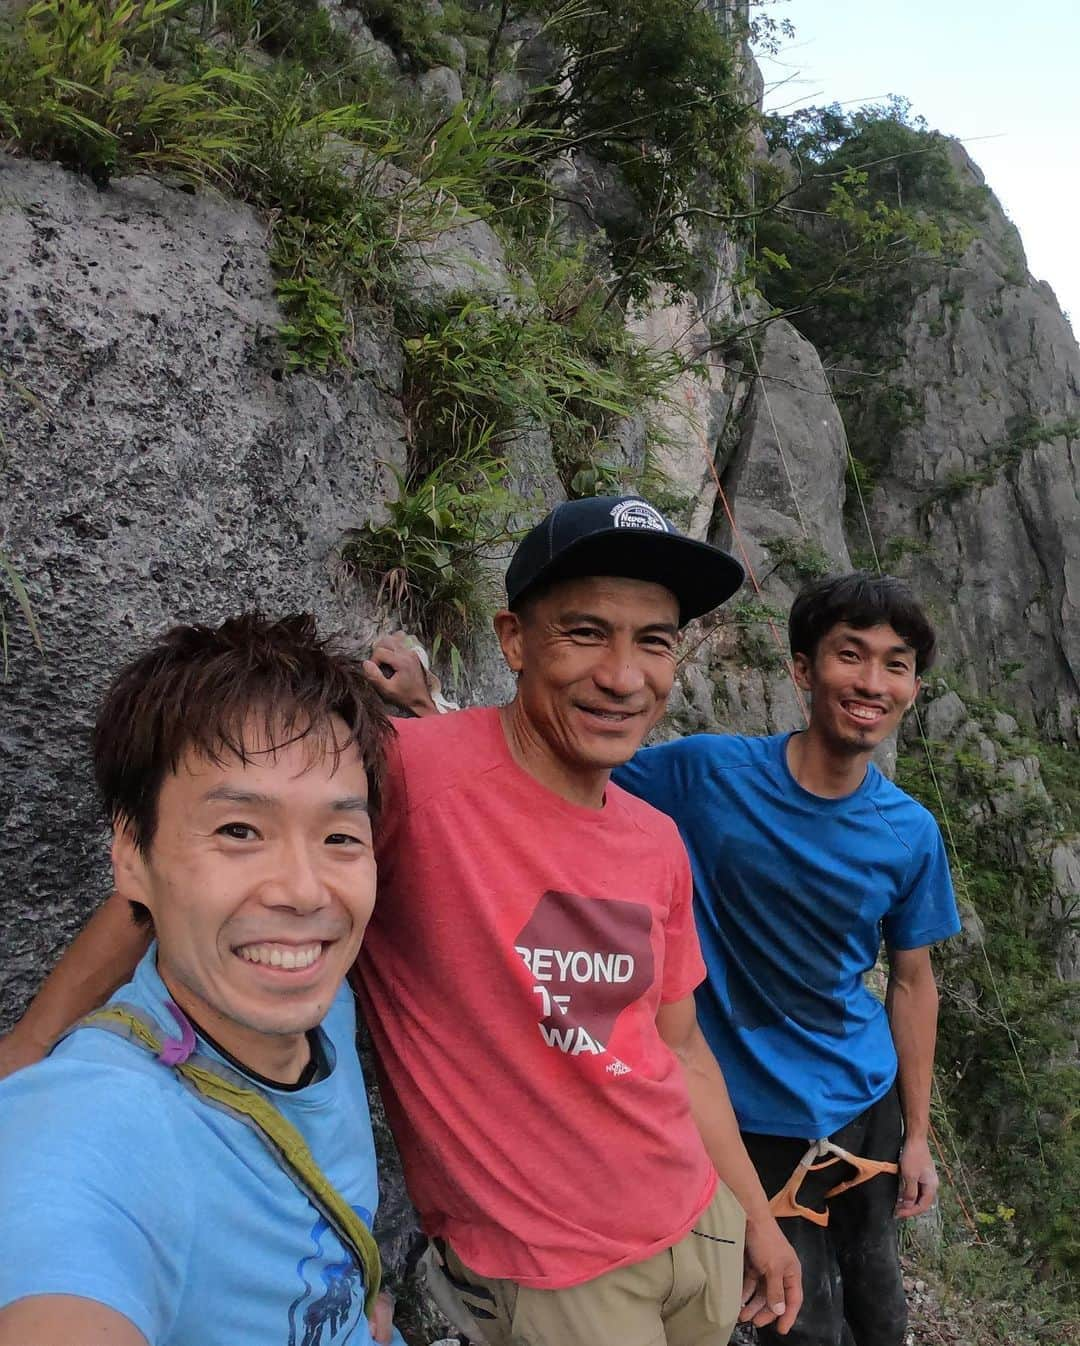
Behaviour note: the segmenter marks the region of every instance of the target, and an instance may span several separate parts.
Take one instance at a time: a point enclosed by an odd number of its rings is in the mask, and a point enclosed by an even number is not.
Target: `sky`
[[[1080,0],[1041,0],[1037,3],[998,0],[774,0],[760,12],[793,22],[795,33],[774,57],[757,54],[766,81],[765,110],[786,111],[811,104],[876,102],[893,93],[907,97],[931,127],[961,139],[1021,234],[1031,272],[1051,286],[1080,334]]]

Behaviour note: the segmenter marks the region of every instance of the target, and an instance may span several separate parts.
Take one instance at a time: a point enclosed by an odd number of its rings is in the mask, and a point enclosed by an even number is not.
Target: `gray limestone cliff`
[[[1050,288],[1029,275],[1019,237],[991,197],[986,221],[958,264],[935,278],[914,302],[901,333],[902,357],[890,380],[911,391],[916,411],[882,449],[869,515],[878,538],[915,540],[925,545],[911,571],[936,607],[949,660],[978,690],[1003,696],[1022,714],[1036,719],[1048,734],[1076,742],[1080,728],[1080,350]],[[982,174],[959,146],[953,146],[954,162],[965,181],[982,185]]]
[[[178,620],[213,620],[248,606],[275,612],[311,609],[335,628],[360,622],[355,597],[335,581],[335,550],[345,530],[382,507],[392,465],[403,460],[404,430],[394,391],[400,376],[400,355],[379,333],[359,333],[363,370],[335,383],[284,373],[275,336],[280,321],[271,285],[264,226],[252,211],[211,197],[196,197],[145,178],[119,182],[106,193],[55,167],[1,157],[0,162],[0,347],[3,438],[0,442],[0,545],[26,585],[43,635],[44,655],[39,657],[14,604],[7,602],[8,674],[0,689],[0,864],[5,880],[1,1017],[8,1022],[108,885],[105,857],[89,772],[88,745],[94,707],[110,674],[153,633]]]

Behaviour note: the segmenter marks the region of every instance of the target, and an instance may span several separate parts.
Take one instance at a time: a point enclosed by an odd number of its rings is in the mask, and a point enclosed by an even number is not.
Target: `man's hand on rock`
[[[379,638],[373,648],[371,658],[364,662],[363,669],[370,682],[385,700],[418,716],[437,714],[437,708],[431,696],[426,672],[418,656],[408,643],[408,637],[401,631]]]

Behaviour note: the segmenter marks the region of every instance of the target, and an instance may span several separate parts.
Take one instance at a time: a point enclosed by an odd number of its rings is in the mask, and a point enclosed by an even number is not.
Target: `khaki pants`
[[[477,1341],[492,1346],[726,1346],[738,1318],[743,1274],[744,1212],[723,1183],[689,1234],[671,1248],[638,1263],[613,1270],[589,1282],[565,1289],[545,1290],[520,1286],[513,1281],[482,1278],[461,1263],[450,1247],[445,1249],[445,1271],[439,1290],[450,1292],[472,1321],[451,1315]],[[429,1268],[429,1289],[438,1277]]]

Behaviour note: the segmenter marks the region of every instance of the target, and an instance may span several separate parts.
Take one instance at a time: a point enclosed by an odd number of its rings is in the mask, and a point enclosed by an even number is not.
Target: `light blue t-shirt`
[[[249,1127],[187,1090],[172,1071],[139,1046],[105,1031],[86,1027],[63,1040],[48,1059],[0,1082],[0,1307],[30,1295],[68,1294],[97,1301],[128,1317],[152,1346],[360,1346],[371,1341],[364,1309],[364,1279],[335,1233]],[[322,1170],[369,1226],[377,1203],[376,1163],[365,1086],[355,1047],[355,1014],[351,991],[342,988],[320,1030],[329,1071],[326,1077],[297,1091],[262,1090],[301,1132]],[[177,1036],[152,948],[114,999],[147,1011],[169,1038]],[[200,1039],[198,1051],[222,1059]]]
[[[864,985],[863,974],[874,965],[882,937],[893,950],[919,949],[956,933],[960,927],[946,856],[937,824],[930,813],[870,765],[863,783],[853,794],[832,800],[809,793],[796,782],[786,762],[787,735],[760,737],[696,735],[641,751],[612,775],[617,783],[675,819],[690,856],[694,880],[696,920],[709,975],[696,994],[701,1028],[721,1065],[740,1127],[745,1131],[810,1139],[824,1137],[850,1122],[885,1094],[896,1076],[897,1059],[884,1007]]]

